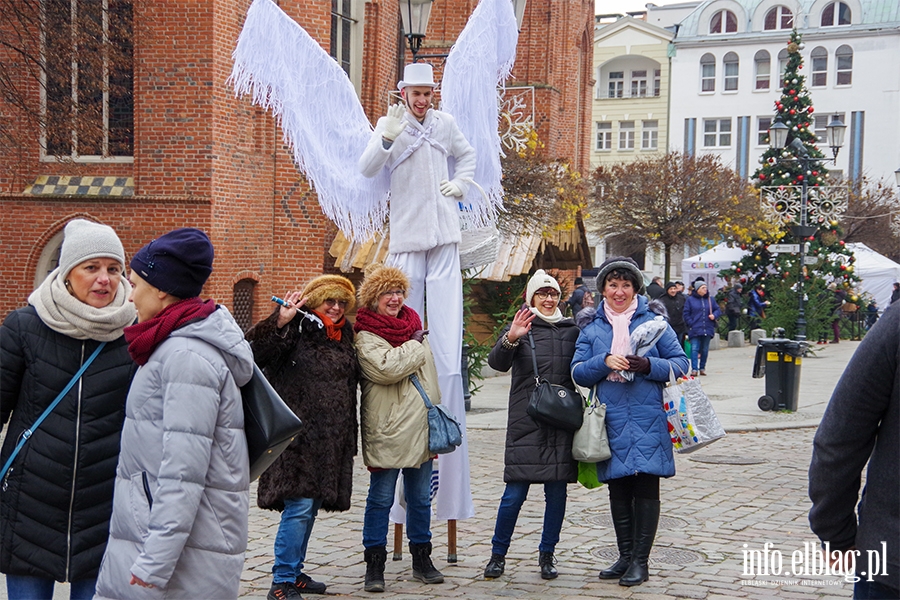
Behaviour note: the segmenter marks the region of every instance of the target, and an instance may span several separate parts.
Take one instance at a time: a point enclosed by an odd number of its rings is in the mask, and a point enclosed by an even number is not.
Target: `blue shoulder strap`
[[[98,346],[87,360],[76,373],[63,390],[34,423],[31,427],[25,430],[21,435],[18,443],[0,472],[0,481],[5,476],[15,458],[27,441],[33,434],[44,420],[54,409],[80,378],[89,366],[105,346],[107,342],[102,342]]]

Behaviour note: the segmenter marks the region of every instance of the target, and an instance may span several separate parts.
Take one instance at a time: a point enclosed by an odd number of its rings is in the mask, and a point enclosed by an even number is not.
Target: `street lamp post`
[[[798,162],[802,170],[799,224],[791,227],[791,232],[799,242],[798,311],[796,339],[805,342],[806,336],[805,302],[804,293],[805,261],[805,250],[806,240],[815,234],[817,227],[809,225],[807,221],[808,205],[808,176],[812,163],[822,159],[811,157],[803,142],[796,137],[787,145],[787,139],[790,129],[778,117],[769,130],[770,147],[777,149],[789,148],[796,158],[778,158],[778,162]],[[826,128],[826,140],[832,151],[834,163],[842,145],[846,127],[835,114]]]

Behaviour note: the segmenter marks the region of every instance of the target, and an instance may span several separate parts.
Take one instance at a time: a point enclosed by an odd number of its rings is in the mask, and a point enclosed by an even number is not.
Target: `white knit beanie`
[[[536,291],[543,288],[550,288],[554,289],[558,292],[560,292],[560,288],[558,282],[551,276],[541,269],[538,269],[529,280],[526,287],[526,303],[529,307],[532,306],[532,299]]]
[[[84,261],[95,258],[111,258],[119,261],[123,268],[126,264],[123,245],[114,230],[109,226],[82,219],[74,219],[67,224],[64,231],[64,237],[61,248],[59,265],[61,276],[66,277],[73,268]]]

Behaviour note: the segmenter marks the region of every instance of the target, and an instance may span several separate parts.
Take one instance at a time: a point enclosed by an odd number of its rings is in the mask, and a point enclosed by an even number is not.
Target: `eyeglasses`
[[[323,302],[330,308],[332,308],[336,305],[345,310],[348,306],[348,302],[346,301],[329,298]]]
[[[560,297],[560,293],[554,290],[547,291],[536,291],[535,294],[539,299],[545,299],[550,298],[555,300]]]
[[[387,291],[380,294],[383,297],[392,297],[396,296],[401,298],[405,296],[405,290],[390,290],[392,291]]]

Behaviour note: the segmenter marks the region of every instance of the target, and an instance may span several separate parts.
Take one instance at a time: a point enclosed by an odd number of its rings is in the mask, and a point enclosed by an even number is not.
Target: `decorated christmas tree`
[[[760,189],[764,209],[782,228],[772,239],[761,239],[741,245],[749,254],[722,274],[743,283],[746,291],[760,284],[766,288],[771,302],[764,327],[782,326],[793,336],[797,312],[797,283],[801,267],[798,255],[793,253],[775,253],[772,244],[796,244],[807,242],[808,265],[802,266],[809,338],[813,337],[832,320],[836,304],[835,296],[857,305],[861,302],[858,291],[859,278],[854,271],[855,259],[844,243],[838,219],[841,211],[841,198],[846,196],[846,190],[836,181],[831,181],[824,163],[825,155],[819,150],[815,133],[814,106],[802,74],[804,45],[800,34],[794,29],[787,46],[788,62],[780,80],[783,92],[776,101],[774,123],[779,121],[789,128],[785,148],[768,148],[760,159],[760,165],[753,177],[755,185]],[[814,234],[801,240],[791,228],[801,224],[801,189],[805,181],[807,188],[807,225],[814,227]],[[810,160],[796,160],[805,154]]]

